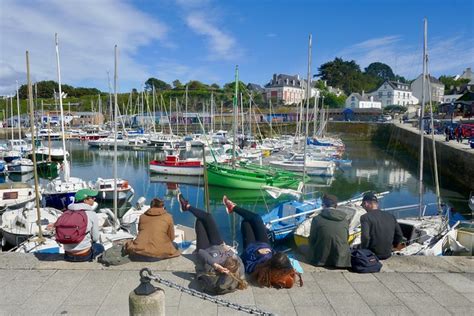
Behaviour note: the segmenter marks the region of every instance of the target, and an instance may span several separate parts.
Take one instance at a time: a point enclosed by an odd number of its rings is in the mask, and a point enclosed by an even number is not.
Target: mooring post
[[[137,288],[130,292],[129,297],[129,316],[148,315],[152,315],[165,316],[165,296],[164,291],[160,288],[156,287],[151,284],[151,280],[148,275],[152,272],[146,268],[145,268],[140,271],[140,284]]]

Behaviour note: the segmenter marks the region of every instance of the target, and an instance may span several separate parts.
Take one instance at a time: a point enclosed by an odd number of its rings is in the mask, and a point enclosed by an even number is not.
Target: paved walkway
[[[327,270],[302,263],[304,286],[279,290],[252,286],[245,290],[223,295],[221,298],[281,315],[431,315],[474,315],[474,261],[471,257],[396,257],[385,261],[382,272],[375,274],[357,274],[339,270]],[[0,315],[128,315],[128,295],[139,283],[138,271],[143,267],[148,267],[161,276],[187,287],[195,288],[193,265],[189,258],[181,257],[154,263],[130,263],[125,265],[107,268],[97,263],[69,263],[61,261],[40,261],[32,255],[0,253]],[[166,315],[245,315],[240,312],[192,297],[169,288],[164,288],[166,297]]]
[[[443,135],[437,135],[434,135],[437,142],[440,142],[448,146],[467,152],[474,154],[474,149],[470,148],[470,143],[469,145],[468,139],[463,139],[462,143],[459,143],[455,140],[451,140],[448,142],[446,142],[444,133]],[[419,135],[419,128],[415,127],[408,123],[399,123],[396,119],[393,123],[393,124],[404,129],[409,130]],[[426,133],[425,138],[429,138],[431,141],[431,134],[427,134]]]

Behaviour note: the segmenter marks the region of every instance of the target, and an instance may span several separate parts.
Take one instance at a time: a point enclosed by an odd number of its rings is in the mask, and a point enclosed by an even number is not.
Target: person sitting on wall
[[[175,237],[174,224],[172,216],[168,213],[164,207],[164,203],[161,199],[155,198],[152,201],[149,209],[139,217],[138,234],[136,238],[127,242],[124,247],[124,252],[128,254],[131,261],[143,261],[150,262],[180,256],[179,250],[174,246],[173,241]]]
[[[371,250],[380,260],[387,259],[391,256],[393,247],[398,248],[403,236],[402,231],[395,217],[391,214],[380,210],[377,196],[372,192],[364,194],[361,206],[368,212],[360,217],[361,227],[361,244],[360,248]]]

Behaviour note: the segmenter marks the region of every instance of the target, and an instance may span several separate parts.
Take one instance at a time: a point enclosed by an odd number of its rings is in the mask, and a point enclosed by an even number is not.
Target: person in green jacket
[[[327,194],[323,196],[323,209],[319,215],[313,218],[310,231],[309,240],[309,259],[311,263],[318,266],[322,266],[340,268],[347,268],[351,267],[351,255],[348,241],[349,229],[349,221],[347,218],[347,213],[337,209],[337,197]]]

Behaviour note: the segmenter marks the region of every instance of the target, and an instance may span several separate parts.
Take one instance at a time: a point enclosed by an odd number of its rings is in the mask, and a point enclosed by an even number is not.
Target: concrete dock
[[[357,274],[342,270],[330,270],[302,263],[304,286],[287,289],[260,288],[253,285],[245,290],[219,296],[224,299],[280,315],[474,315],[474,262],[472,257],[418,257],[394,257],[384,261],[382,272],[374,274]],[[70,263],[60,260],[42,261],[30,254],[0,253],[0,315],[128,315],[128,295],[139,283],[139,269],[149,267],[154,273],[188,288],[196,288],[194,277],[194,266],[190,258],[184,256],[154,263],[140,263],[134,262],[119,266],[107,267],[95,262],[79,263]],[[173,289],[160,286],[166,293],[166,315],[245,315],[240,312],[199,299]]]

